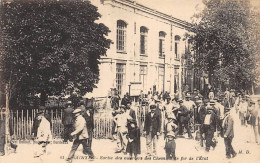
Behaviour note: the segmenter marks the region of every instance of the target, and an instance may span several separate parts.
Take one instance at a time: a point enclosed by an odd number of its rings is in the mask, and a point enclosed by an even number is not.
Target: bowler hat
[[[250,101],[251,104],[255,104],[255,101],[254,100],[250,100]]]
[[[191,96],[192,95],[188,94],[187,93],[186,98],[191,98]]]
[[[215,101],[214,100],[210,100],[210,104],[215,104]]]
[[[231,109],[227,107],[225,107],[224,112],[229,112]]]
[[[183,103],[183,100],[179,99],[181,100],[178,100],[179,103]]]
[[[75,109],[73,112],[74,114],[79,113],[83,110],[79,109]]]
[[[150,104],[150,109],[156,109],[156,105],[152,104],[151,106]]]
[[[39,110],[36,114],[36,116],[43,115],[44,114],[44,110]]]
[[[126,109],[126,106],[125,105],[121,105],[120,108]]]
[[[200,100],[195,101],[198,103],[202,103],[204,101]]]

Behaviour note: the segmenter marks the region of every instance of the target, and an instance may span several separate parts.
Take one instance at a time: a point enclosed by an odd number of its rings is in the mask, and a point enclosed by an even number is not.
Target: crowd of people
[[[111,104],[114,110],[113,114],[114,118],[114,124],[113,128],[114,136],[117,141],[118,149],[115,153],[129,153],[135,157],[140,153],[140,136],[144,135],[146,138],[147,156],[156,156],[157,148],[157,143],[159,135],[164,135],[165,141],[165,145],[166,159],[176,159],[175,151],[176,149],[176,138],[184,138],[184,130],[188,139],[194,139],[200,142],[200,147],[205,147],[205,151],[208,152],[215,149],[217,145],[216,137],[223,137],[226,148],[226,157],[228,158],[235,157],[237,154],[232,146],[232,141],[234,137],[234,121],[233,116],[230,115],[230,110],[234,108],[239,115],[242,125],[250,125],[252,129],[248,132],[254,132],[255,138],[255,142],[259,145],[259,132],[258,128],[259,122],[259,107],[260,101],[252,100],[249,95],[243,94],[243,92],[236,92],[232,89],[230,90],[227,88],[225,92],[215,94],[212,88],[207,96],[203,96],[195,89],[193,93],[189,92],[184,93],[184,99],[183,99],[177,95],[171,97],[168,92],[159,94],[158,92],[145,94],[141,93],[138,99],[138,109],[134,111],[131,98],[128,93],[120,100],[117,94],[115,96],[116,100],[112,98],[111,101],[116,101],[115,103]],[[133,127],[135,128],[135,133],[131,132]]]
[[[259,115],[260,101],[252,100],[249,95],[229,89],[222,93],[215,93],[212,89],[207,96],[202,96],[196,88],[193,92],[186,92],[181,96],[176,94],[172,96],[168,93],[149,92],[145,94],[141,92],[135,103],[128,93],[121,99],[117,93],[111,97],[111,106],[113,110],[112,114],[113,118],[112,134],[117,143],[117,149],[114,153],[120,153],[129,154],[132,159],[136,159],[141,152],[141,136],[146,137],[146,156],[157,156],[158,137],[163,136],[165,143],[166,160],[176,160],[176,139],[182,139],[186,137],[189,139],[195,139],[199,144],[207,152],[214,150],[217,145],[216,137],[223,137],[226,149],[226,158],[236,157],[237,153],[232,146],[232,141],[235,136],[234,131],[234,119],[230,112],[232,108],[239,116],[241,125],[247,127],[255,136],[255,143],[259,145]],[[66,160],[68,162],[72,162],[75,153],[81,144],[83,147],[83,153],[89,156],[90,160],[95,158],[92,149],[92,141],[94,126],[94,113],[93,108],[86,107],[85,102],[81,99],[77,105],[71,101],[67,101],[67,106],[64,112],[62,122],[64,129],[64,142],[74,142]],[[34,157],[40,157],[46,153],[46,148],[52,139],[50,116],[46,113],[45,108],[41,105],[34,121],[32,132],[34,135],[34,141],[38,143],[35,149]],[[16,149],[18,145],[12,146]]]

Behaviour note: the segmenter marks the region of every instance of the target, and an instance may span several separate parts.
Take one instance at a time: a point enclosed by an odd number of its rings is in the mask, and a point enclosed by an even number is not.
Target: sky
[[[192,19],[190,18],[195,14],[193,13],[197,13],[203,10],[204,6],[202,2],[202,0],[136,0],[136,2],[137,2],[153,9],[155,9],[159,11],[173,16],[174,17],[190,22],[191,22]],[[260,10],[260,0],[251,0],[251,2],[254,6],[256,8]]]
[[[203,7],[202,0],[136,0],[136,2],[137,2],[153,9],[155,9],[159,11],[173,16],[174,17],[187,21],[191,22],[191,18],[195,12],[197,12],[203,9]]]

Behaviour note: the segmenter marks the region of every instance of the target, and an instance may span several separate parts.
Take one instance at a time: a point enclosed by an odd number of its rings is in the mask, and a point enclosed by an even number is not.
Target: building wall
[[[180,58],[185,52],[185,45],[184,34],[187,32],[185,23],[172,17],[143,6],[132,1],[122,0],[91,0],[92,4],[98,7],[98,11],[102,16],[98,22],[104,23],[111,31],[107,37],[113,41],[113,43],[107,53],[107,55],[102,57],[100,61],[100,80],[96,88],[92,93],[98,96],[105,96],[111,88],[117,88],[116,79],[116,68],[117,64],[125,64],[125,80],[124,85],[122,88],[121,96],[128,92],[131,82],[140,82],[140,66],[143,65],[147,66],[147,87],[145,93],[149,90],[155,85],[158,92],[167,91],[174,94],[174,74],[178,73],[179,77],[178,82],[179,92],[181,92],[182,69],[181,60],[175,60],[175,37],[177,34],[181,38],[178,44],[178,53]],[[126,52],[124,53],[117,52],[116,44],[117,22],[119,19],[127,23],[126,34]],[[148,29],[147,38],[147,56],[140,55],[140,28],[142,25]],[[165,51],[165,59],[159,57],[159,32],[162,31],[166,33],[164,45]],[[159,73],[166,75],[164,76],[159,76]],[[165,70],[159,69],[165,66]]]

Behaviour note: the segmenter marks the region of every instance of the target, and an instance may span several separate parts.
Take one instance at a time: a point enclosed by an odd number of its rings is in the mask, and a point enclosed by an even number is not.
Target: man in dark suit
[[[72,107],[72,103],[73,102],[69,101],[67,103],[67,107],[68,108],[64,109],[64,115],[62,121],[62,122],[64,126],[64,142],[67,142],[69,140],[71,143],[73,139],[71,135],[71,134],[73,131],[74,118],[73,113],[74,109]]]
[[[183,135],[183,124],[186,130],[187,130],[188,136],[189,138],[193,138],[188,124],[190,119],[189,116],[189,112],[187,108],[183,105],[183,100],[179,100],[179,104],[180,106],[178,110],[178,114],[179,132],[180,135]]]
[[[83,148],[84,149],[83,153],[89,155],[89,157],[93,159],[94,157],[94,155],[92,149],[92,140],[93,136],[94,122],[94,112],[93,108],[87,108],[85,112],[82,112],[83,116],[85,119],[89,137],[87,140],[87,147]]]
[[[150,105],[150,108],[151,112],[150,112],[146,115],[144,128],[144,132],[146,135],[147,154],[149,156],[153,155],[152,154],[152,143],[153,145],[153,154],[156,155],[157,145],[158,136],[160,135],[161,124],[160,121],[160,116],[155,112],[156,110],[156,105]]]
[[[197,124],[199,124],[200,141],[201,148],[202,146],[203,148],[203,134],[205,133],[203,129],[203,125],[205,117],[207,113],[207,110],[205,105],[202,100],[198,100],[197,103],[198,103],[196,115],[196,120]]]
[[[217,117],[215,113],[214,112],[214,108],[210,107],[207,108],[207,113],[204,119],[203,127],[204,133],[205,131],[206,141],[206,151],[208,152],[210,149],[210,147],[213,147],[213,150],[216,146],[216,143],[212,140],[214,136],[214,132],[216,131]]]
[[[127,104],[126,107],[126,112],[130,113],[129,114],[132,118],[132,119],[136,121],[136,113],[135,112],[131,107],[132,102],[129,100],[125,103]]]
[[[235,157],[237,154],[234,150],[232,146],[232,141],[234,137],[234,130],[233,125],[234,127],[234,121],[231,115],[230,114],[230,108],[225,108],[225,117],[223,121],[222,128],[223,126],[224,137],[224,141],[226,149],[226,158],[230,159],[232,154],[232,157]]]

